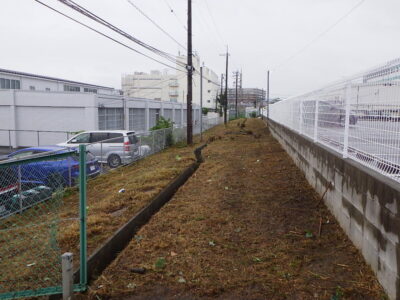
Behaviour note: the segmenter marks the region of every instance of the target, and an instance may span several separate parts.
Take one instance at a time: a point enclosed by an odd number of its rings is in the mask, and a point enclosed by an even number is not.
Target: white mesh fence
[[[277,122],[330,148],[341,153],[344,158],[348,157],[400,182],[400,58],[388,63],[361,74],[313,92],[283,100],[270,106],[270,118]]]

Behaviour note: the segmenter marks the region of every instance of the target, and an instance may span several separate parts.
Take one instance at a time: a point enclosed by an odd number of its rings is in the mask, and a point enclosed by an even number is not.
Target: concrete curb
[[[118,255],[129,243],[140,228],[148,222],[153,215],[157,212],[173,197],[176,192],[191,176],[198,168],[202,162],[201,151],[206,145],[206,143],[194,150],[197,161],[188,167],[156,196],[148,205],[143,208],[125,224],[121,227],[106,241],[98,248],[94,252],[88,259],[87,267],[88,271],[88,284],[99,275]],[[78,268],[74,273],[74,283],[79,283],[80,275]],[[60,299],[62,295],[54,295],[49,297],[50,300]]]

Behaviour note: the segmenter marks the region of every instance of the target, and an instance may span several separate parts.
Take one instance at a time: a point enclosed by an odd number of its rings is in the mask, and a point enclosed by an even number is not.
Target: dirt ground
[[[167,205],[162,208],[138,233],[129,245],[90,287],[89,292],[81,297],[97,299],[119,298],[134,299],[359,299],[386,299],[385,294],[358,251],[347,238],[334,218],[323,204],[316,206],[320,198],[309,185],[300,171],[268,131],[263,122],[258,119],[231,121],[228,127],[220,126],[208,138],[211,142],[204,151],[205,161],[196,172]],[[139,274],[137,268],[146,270],[144,274]]]

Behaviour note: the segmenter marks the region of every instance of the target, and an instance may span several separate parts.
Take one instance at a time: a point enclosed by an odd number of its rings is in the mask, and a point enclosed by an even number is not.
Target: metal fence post
[[[68,167],[69,183],[69,187],[72,187],[72,172],[71,161],[71,157],[68,157],[67,159],[68,163]]]
[[[141,135],[137,138],[139,138],[138,143],[139,144],[138,149],[138,157],[139,155],[138,159],[139,159],[143,156],[142,151],[142,137]]]
[[[12,149],[11,134],[11,130],[8,130],[9,144],[9,148],[11,152]]]
[[[302,127],[303,123],[303,100],[301,100],[300,103],[300,108],[299,119],[300,117],[299,122],[299,132],[301,135],[303,131],[302,129],[303,125]]]
[[[314,135],[313,139],[315,143],[318,141],[318,125],[319,109],[319,100],[317,100],[315,101],[315,105],[314,122]]]
[[[155,132],[157,131],[152,131],[152,145],[153,153],[157,152],[155,150]]]
[[[102,163],[103,159],[103,144],[104,143],[100,142],[100,160],[99,158],[100,164],[100,171],[102,175],[103,173],[103,161]]]
[[[164,128],[163,131],[163,149],[167,148],[166,147],[166,130],[168,129]]]
[[[21,168],[21,164],[19,164],[18,167],[18,185],[19,201],[19,206],[20,212],[21,214],[23,209],[22,196],[22,179]]]
[[[38,130],[37,133],[37,146],[40,146],[40,134]]]
[[[343,152],[343,158],[347,158],[348,156],[348,150],[349,130],[349,126],[350,112],[351,92],[351,83],[350,83],[346,85],[345,104],[345,124],[344,133]]]
[[[62,282],[63,300],[69,300],[73,298],[73,254],[68,252],[62,255]]]
[[[81,285],[86,287],[87,281],[87,247],[86,224],[87,219],[86,188],[86,145],[79,145],[79,178],[80,212],[80,281]]]

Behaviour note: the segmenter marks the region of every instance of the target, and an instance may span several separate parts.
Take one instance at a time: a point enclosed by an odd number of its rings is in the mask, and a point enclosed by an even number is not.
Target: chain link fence
[[[90,169],[94,161],[83,159],[76,149],[59,149],[59,150],[19,156],[0,163],[0,299],[9,299],[57,294],[62,292],[62,280],[61,257],[63,250],[59,242],[60,236],[64,234],[64,223],[68,224],[75,223],[76,233],[79,237],[79,229],[84,234],[81,222],[85,219],[84,217],[65,219],[60,218],[60,211],[65,204],[63,200],[71,180],[80,186],[82,199],[81,208],[85,205],[86,168]],[[82,282],[74,286],[76,292],[85,289],[85,274],[82,274]],[[86,257],[85,252],[78,260],[82,262],[81,269],[85,271]],[[85,246],[85,237],[82,236],[80,247],[84,252]],[[87,165],[81,174],[80,166]],[[80,207],[76,206],[76,210],[79,215]]]
[[[395,180],[400,182],[400,58],[388,63],[316,91],[284,100],[270,106],[270,118],[279,123],[312,139],[316,143],[321,143],[340,153],[345,158],[349,157]]]
[[[86,205],[86,180],[106,172],[113,168],[129,164],[147,156],[158,152],[176,143],[186,140],[186,126],[155,130],[139,134],[132,132],[125,135],[96,137],[101,141],[82,145],[78,140],[70,147],[52,146],[23,149],[15,152],[0,164],[0,299],[8,299],[58,294],[62,292],[61,254],[68,251],[74,253],[74,265],[81,270],[80,283],[73,286],[75,291],[85,290],[86,284],[86,216],[88,207]],[[223,117],[203,119],[203,132],[223,122]],[[70,197],[78,185],[80,192],[80,202]],[[200,124],[196,124],[193,131],[200,130]]]

